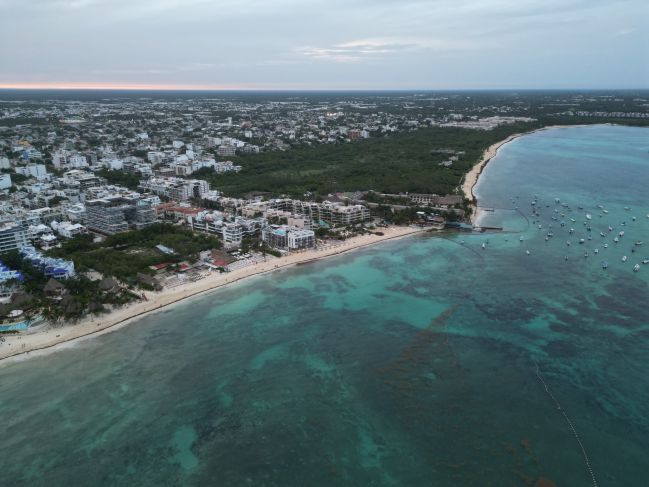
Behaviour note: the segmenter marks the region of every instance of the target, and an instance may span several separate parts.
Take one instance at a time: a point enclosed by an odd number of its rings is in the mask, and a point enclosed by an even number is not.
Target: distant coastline
[[[518,138],[523,136],[532,134],[537,132],[555,129],[588,126],[587,125],[554,125],[546,126],[531,130],[527,132],[516,133],[509,136],[501,141],[495,143],[486,149],[480,159],[465,176],[462,186],[462,191],[465,197],[470,200],[473,206],[474,210],[471,216],[471,223],[475,224],[479,216],[479,211],[478,200],[474,193],[474,189],[478,182],[480,177],[488,163],[497,155],[500,148]]]

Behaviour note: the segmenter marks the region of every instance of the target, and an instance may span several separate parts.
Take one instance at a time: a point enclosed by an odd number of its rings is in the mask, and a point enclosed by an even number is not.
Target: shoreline
[[[475,210],[471,215],[470,222],[475,225],[479,218],[480,213],[477,198],[474,193],[474,189],[478,182],[481,175],[488,164],[492,159],[496,157],[500,148],[518,138],[538,132],[553,129],[577,127],[582,127],[587,125],[553,125],[537,128],[529,131],[512,134],[506,138],[493,144],[486,149],[480,159],[465,176],[461,188],[465,198],[470,200]]]
[[[123,308],[114,310],[105,315],[87,317],[77,323],[54,328],[50,326],[46,328],[16,335],[5,335],[5,341],[0,347],[0,366],[22,360],[56,351],[85,339],[100,336],[121,329],[142,317],[168,308],[183,301],[196,297],[251,277],[269,273],[301,264],[306,264],[353,251],[358,249],[420,233],[427,231],[417,227],[390,227],[382,230],[384,235],[363,235],[344,241],[339,246],[294,253],[282,258],[276,258],[227,273],[210,273],[206,278],[155,293],[147,292],[148,301],[138,301]]]

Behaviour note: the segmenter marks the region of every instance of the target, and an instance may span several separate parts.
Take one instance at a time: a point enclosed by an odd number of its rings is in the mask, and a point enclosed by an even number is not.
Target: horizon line
[[[435,88],[326,88],[275,88],[245,85],[241,86],[229,85],[171,85],[149,84],[97,84],[55,83],[48,84],[38,83],[0,83],[0,90],[34,90],[71,91],[75,90],[84,91],[192,91],[200,92],[211,91],[256,91],[279,92],[379,92],[400,91],[404,92],[421,91],[514,91],[604,91],[608,90],[619,91],[648,91],[649,87],[642,88],[638,87],[609,87],[601,88],[555,87],[542,88],[538,87],[529,88],[513,87]]]

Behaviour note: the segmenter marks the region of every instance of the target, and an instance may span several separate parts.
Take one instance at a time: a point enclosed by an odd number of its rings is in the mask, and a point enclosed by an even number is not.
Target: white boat
[[[614,239],[615,244],[616,243],[619,242],[619,238],[616,236]]]
[[[571,243],[568,239],[568,241],[566,241],[566,245],[569,246],[571,245]]]
[[[634,272],[638,272],[640,269],[640,265],[638,264],[636,264],[633,269]]]
[[[594,253],[597,254],[598,254],[599,251],[597,247],[595,250],[594,248]]]
[[[624,231],[620,231],[618,235],[621,237],[624,236],[625,232]]]
[[[641,262],[644,264],[649,264],[649,259],[645,259]]]
[[[608,214],[609,213],[608,210],[604,209],[603,211],[602,209],[603,213]]]
[[[604,245],[604,248],[608,248],[608,244],[606,242]]]
[[[592,218],[591,214],[586,214],[586,216],[587,220],[591,220]]]
[[[522,237],[521,235],[519,238],[519,242],[520,240],[522,242],[524,239],[523,235]]]
[[[589,257],[589,253],[587,252],[585,252],[584,257],[587,258]]]
[[[600,232],[600,236],[603,237],[605,237],[605,234],[602,232]]]
[[[485,249],[486,247],[486,243],[482,243],[482,249]]]
[[[526,254],[529,255],[530,255],[531,252],[528,250],[526,250]]]
[[[608,231],[611,232],[612,232],[613,228],[610,226],[608,226]]]
[[[607,269],[608,267],[608,262],[604,261],[603,263],[602,261],[602,267],[603,269]]]
[[[644,243],[641,241],[636,241],[635,244],[636,246],[640,246]]]
[[[581,238],[579,241],[580,244],[584,244],[585,240],[586,239]]]
[[[626,262],[627,260],[627,256],[623,256],[621,260],[623,261],[621,262]]]

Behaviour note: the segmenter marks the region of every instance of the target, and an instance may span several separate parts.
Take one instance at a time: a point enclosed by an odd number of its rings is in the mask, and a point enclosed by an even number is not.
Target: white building
[[[108,159],[102,159],[101,161],[101,165],[106,168],[110,170],[119,170],[123,169],[124,165],[123,161],[117,158],[110,158]]]
[[[21,226],[16,224],[8,223],[0,227],[0,253],[7,252],[13,250],[18,250],[29,245],[29,236],[27,230]]]
[[[0,189],[4,190],[9,188],[13,185],[12,184],[11,178],[9,174],[0,174]]]
[[[221,145],[217,150],[217,154],[221,157],[232,157],[236,155],[236,148],[232,146],[226,145]]]
[[[296,250],[315,247],[315,233],[311,230],[298,229],[287,225],[271,225],[262,229],[262,240],[268,244],[272,248],[283,250]]]
[[[234,222],[228,223],[223,223],[222,228],[222,236],[224,244],[226,248],[237,247],[242,243],[243,237],[243,228],[238,224]]]
[[[33,177],[39,180],[47,180],[51,176],[47,173],[46,166],[42,164],[29,164],[25,166],[17,166],[15,170],[17,174],[21,174],[28,177]]]
[[[311,248],[315,247],[315,235],[314,231],[301,229],[292,228],[287,235],[287,241],[289,250],[294,250],[307,248]]]
[[[71,155],[68,159],[68,161],[69,167],[78,169],[82,168],[86,168],[90,166],[89,165],[86,157],[82,155],[77,154],[75,155]]]
[[[158,164],[163,163],[167,155],[163,152],[155,151],[149,151],[147,154],[147,159],[153,164]]]
[[[76,236],[87,232],[86,227],[80,224],[65,221],[60,223],[53,222],[51,225],[53,229],[60,235],[65,238],[72,238]]]
[[[52,162],[55,168],[60,170],[65,169],[69,169],[73,168],[78,169],[90,167],[86,157],[82,155],[78,154],[72,154],[66,150],[58,150],[53,154],[52,158]]]
[[[184,201],[193,198],[201,198],[205,193],[209,192],[209,184],[207,181],[194,179],[184,179],[172,177],[167,178],[159,177],[141,181],[140,186],[143,190],[178,201]]]

